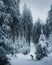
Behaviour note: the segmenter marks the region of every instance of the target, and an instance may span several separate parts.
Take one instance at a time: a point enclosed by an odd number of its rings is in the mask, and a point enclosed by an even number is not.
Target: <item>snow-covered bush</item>
[[[44,57],[47,56],[47,51],[46,47],[42,48],[41,45],[42,44],[38,44],[36,48],[36,56],[37,60],[39,60]]]

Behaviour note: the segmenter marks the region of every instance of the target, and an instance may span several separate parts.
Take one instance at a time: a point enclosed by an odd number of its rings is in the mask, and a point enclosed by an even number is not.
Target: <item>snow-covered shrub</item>
[[[41,45],[42,44],[38,44],[36,48],[36,56],[37,60],[39,60],[44,57],[47,56],[47,51],[46,47],[42,48]]]

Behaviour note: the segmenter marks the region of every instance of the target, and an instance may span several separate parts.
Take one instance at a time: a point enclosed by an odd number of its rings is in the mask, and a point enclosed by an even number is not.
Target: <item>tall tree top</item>
[[[51,6],[51,11],[52,9],[52,4]]]

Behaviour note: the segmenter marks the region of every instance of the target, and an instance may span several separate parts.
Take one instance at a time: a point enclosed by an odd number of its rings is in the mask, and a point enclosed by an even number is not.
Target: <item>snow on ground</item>
[[[27,55],[25,55],[21,53],[16,54],[16,57],[11,55],[7,55],[11,60],[10,61],[11,65],[52,65],[52,53],[50,54],[48,54],[48,56],[43,58],[43,59],[38,61],[38,59],[37,61],[35,57],[34,59],[33,61],[30,56],[31,54],[34,55],[34,58],[35,56],[34,51],[35,51],[34,46],[33,42],[32,44],[31,42],[31,50],[29,54]]]
[[[48,57],[46,57],[39,61],[35,60],[31,60],[30,55],[29,57],[29,53],[28,55],[24,55],[20,53],[19,54],[18,53],[16,57],[12,56],[10,56],[11,60],[10,59],[11,65],[52,65],[52,54],[49,54]],[[8,57],[9,57],[9,56],[8,55]]]
[[[35,60],[36,54],[35,56],[36,48],[34,44],[34,43],[31,42],[30,45],[30,51],[29,55],[33,55],[34,57]]]

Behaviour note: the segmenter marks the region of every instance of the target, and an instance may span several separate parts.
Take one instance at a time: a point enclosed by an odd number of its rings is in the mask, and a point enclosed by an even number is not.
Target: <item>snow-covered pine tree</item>
[[[40,36],[41,34],[41,25],[39,17],[37,21],[33,26],[33,32],[32,37],[34,45],[35,44],[37,44]]]
[[[47,21],[50,33],[52,33],[52,6],[51,4],[51,9],[48,13],[48,16]]]
[[[37,60],[42,60],[40,59],[44,57],[47,56],[47,43],[45,35],[42,33],[40,36],[38,43],[36,46],[36,56]]]
[[[44,24],[44,29],[43,30],[45,31],[43,31],[47,38],[49,37],[50,33],[52,33],[52,6],[51,4],[51,9],[49,10],[48,15],[46,22],[45,26]]]
[[[7,51],[8,48],[9,47],[10,50],[9,44],[8,46],[7,48],[7,44],[6,46],[4,38],[6,36],[2,34],[2,29],[0,25],[0,65],[10,65],[10,64],[6,55],[7,54],[9,50]]]
[[[9,26],[11,30],[9,31],[11,34],[13,40],[13,44],[15,41],[15,37],[18,37],[19,33],[19,20],[20,12],[19,8],[20,0],[5,0],[7,1],[3,0],[4,3],[6,8],[4,9],[6,9],[6,13],[9,14],[8,18],[7,19],[9,22],[8,26]],[[10,38],[11,38],[11,37],[10,36]]]
[[[49,33],[48,36],[49,34],[48,38],[49,46],[48,44],[49,49],[48,47],[49,52],[52,52],[52,6],[51,4],[50,10],[48,12],[48,16],[46,21],[48,26],[47,25],[48,29],[47,31],[46,29],[47,33]]]
[[[11,13],[6,9],[10,9],[10,7],[8,8],[7,2],[8,4],[10,3],[6,0],[7,3],[6,4],[4,0],[1,0],[0,3],[0,65],[10,65],[10,64],[6,55],[12,53],[10,54],[14,54],[14,45],[12,45],[12,42],[10,42],[9,38],[12,38],[9,36],[13,36],[11,35],[12,31],[11,33],[12,28],[11,30],[11,24],[13,23],[14,25],[13,21],[15,21],[14,18],[15,17],[12,17]],[[16,18],[17,18],[17,17],[16,16]],[[8,42],[8,40],[9,40],[9,41]],[[11,39],[11,41],[12,41],[12,40]]]
[[[33,23],[32,19],[31,10],[30,12],[29,8],[27,8],[26,4],[24,4],[24,8],[21,16],[21,24],[23,28],[22,27],[23,31],[23,34],[26,40],[26,42],[30,43],[27,45],[30,45],[31,36],[32,32],[32,24],[33,26],[32,21]]]
[[[3,1],[8,9],[9,8],[11,7],[14,11],[15,9],[15,13],[17,14],[14,15],[17,15],[18,18],[20,14],[19,8],[20,0],[5,0],[7,1],[4,0]],[[11,11],[11,13],[12,13],[12,12]]]
[[[48,39],[50,32],[48,22],[45,22],[47,23],[43,25],[43,32],[47,39]]]

